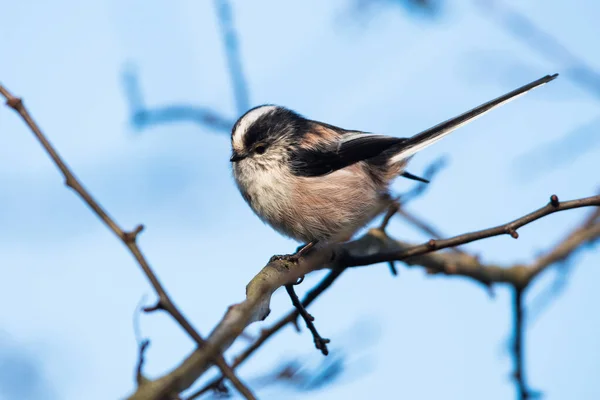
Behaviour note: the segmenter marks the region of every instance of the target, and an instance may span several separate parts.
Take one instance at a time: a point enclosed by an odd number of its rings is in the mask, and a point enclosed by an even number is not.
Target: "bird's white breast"
[[[245,160],[234,166],[233,171],[236,182],[242,194],[253,210],[259,217],[270,224],[279,231],[283,233],[288,234],[282,225],[286,211],[293,207],[291,194],[293,189],[291,172],[283,165],[271,165],[267,168],[259,164],[251,162],[245,162]]]
[[[356,231],[381,212],[388,203],[387,198],[373,183],[368,177],[362,165],[356,164],[320,177],[298,177],[293,175],[285,163],[270,163],[268,169],[250,160],[244,161],[234,166],[234,175],[240,191],[255,213],[265,222],[281,233],[305,243],[315,240],[347,240]]]

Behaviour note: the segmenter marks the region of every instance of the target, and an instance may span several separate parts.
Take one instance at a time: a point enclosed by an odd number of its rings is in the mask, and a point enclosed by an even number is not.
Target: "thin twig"
[[[495,236],[507,234],[516,239],[518,236],[517,229],[550,214],[560,211],[576,208],[591,206],[600,206],[600,195],[563,202],[559,202],[556,195],[552,195],[551,200],[546,206],[508,223],[494,227],[456,236],[448,239],[440,240],[436,240],[432,239],[425,243],[408,249],[395,252],[386,252],[363,256],[357,256],[349,257],[347,266],[360,266],[397,260],[401,260],[430,252],[436,250],[452,247]]]
[[[140,315],[143,310],[143,306],[142,305],[145,301],[145,296],[144,294],[136,307],[133,316],[133,327],[134,335],[136,342],[138,350],[138,361],[135,376],[135,380],[138,386],[145,382],[145,378],[143,374],[143,365],[145,361],[145,353],[150,344],[150,342],[147,338],[143,338],[141,330],[140,321]]]
[[[314,324],[314,317],[310,314],[309,314],[300,301],[294,289],[293,284],[289,284],[285,286],[285,287],[288,294],[294,306],[298,312],[305,322],[307,327],[311,333],[313,337],[316,348],[321,351],[323,355],[327,356],[329,352],[327,346],[330,341],[329,339],[322,338],[318,332]]]
[[[406,221],[432,238],[437,240],[444,236],[435,228],[432,225],[416,215],[408,211],[404,208],[400,208],[398,211],[398,215],[399,215]],[[451,247],[450,250],[456,253],[463,254],[467,253],[459,248],[455,247]]]
[[[600,236],[600,220],[596,220],[600,217],[600,207],[592,213],[575,229],[567,235],[549,250],[537,256],[535,260],[526,267],[531,276],[531,280],[553,265],[557,265],[560,270],[560,275],[552,285],[544,291],[537,295],[533,302],[529,307],[528,315],[528,321],[534,321],[564,289],[570,272],[573,268],[569,262],[571,257],[580,249],[587,244],[599,240]]]
[[[598,238],[600,230],[600,221],[595,221],[599,208],[596,212],[592,213],[581,226],[577,228],[570,233],[558,243],[549,251],[537,257],[535,261],[527,267],[531,273],[530,281],[550,266],[567,260],[582,244],[585,244],[586,239],[590,238],[593,240]]]
[[[198,345],[201,349],[205,345],[205,341],[178,309],[173,302],[151,268],[137,243],[137,238],[143,229],[143,225],[139,225],[132,231],[125,231],[115,221],[89,193],[75,176],[45,136],[33,119],[20,98],[14,97],[5,87],[0,84],[0,94],[6,98],[6,104],[20,115],[55,164],[64,176],[66,186],[75,191],[100,219],[125,245],[139,264],[158,296],[158,301],[154,309],[163,309],[169,313]],[[222,372],[233,384],[240,393],[247,399],[255,399],[254,395],[237,377],[226,363],[222,355],[215,356],[215,362]]]
[[[408,222],[420,230],[427,235],[429,235],[431,238],[438,239],[442,238],[443,236],[438,230],[431,225],[415,215],[407,211],[407,210],[403,208],[398,211],[399,215]]]
[[[396,214],[404,216],[406,220],[414,224],[418,221],[411,220],[404,209],[405,204],[425,194],[430,182],[447,164],[447,159],[444,157],[440,157],[427,166],[424,172],[423,177],[428,183],[422,182],[416,184],[414,188],[403,194],[394,200],[392,204],[388,209],[380,225],[379,229],[385,231],[392,217]],[[389,269],[392,276],[398,276],[398,271],[394,261],[389,261],[388,264]],[[434,239],[437,236],[433,235]]]
[[[137,385],[139,386],[145,383],[145,378],[143,374],[143,367],[145,360],[145,353],[150,344],[150,342],[147,338],[139,343],[138,354],[138,360],[136,368],[136,373],[135,377]]]
[[[385,231],[391,219],[400,209],[400,205],[397,198],[388,209],[379,227],[380,230]],[[398,272],[394,261],[389,261],[388,264],[389,269],[392,276],[397,276]]]
[[[380,230],[385,231],[391,219],[400,209],[400,205],[398,201],[397,202],[397,198],[389,207],[386,213],[383,218],[381,223],[379,227]]]
[[[138,129],[142,129],[148,126],[188,121],[199,125],[208,127],[216,131],[226,133],[230,131],[234,123],[233,120],[208,107],[198,106],[190,104],[172,104],[148,108],[144,103],[137,73],[133,68],[127,68],[123,74],[123,84],[125,91],[125,96],[129,105],[130,111],[131,124]]]
[[[524,353],[523,349],[524,335],[524,308],[522,304],[522,297],[523,293],[522,289],[515,287],[513,290],[513,304],[514,326],[514,339],[513,348],[514,370],[514,377],[517,388],[518,398],[520,400],[525,400],[529,398],[529,393],[526,382],[524,367]]]

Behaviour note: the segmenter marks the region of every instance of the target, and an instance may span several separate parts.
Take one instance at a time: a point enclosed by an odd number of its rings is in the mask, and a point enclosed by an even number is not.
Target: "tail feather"
[[[401,150],[390,159],[393,164],[406,159],[422,149],[436,142],[453,131],[492,110],[517,98],[523,95],[534,88],[541,86],[555,79],[559,74],[555,74],[546,76],[481,105],[456,117],[449,119],[410,138],[402,143]]]

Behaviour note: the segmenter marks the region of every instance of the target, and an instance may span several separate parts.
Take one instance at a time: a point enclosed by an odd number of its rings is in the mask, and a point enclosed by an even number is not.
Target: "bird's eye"
[[[254,149],[255,153],[261,155],[259,154],[264,154],[266,150],[266,145],[262,144],[257,144]]]

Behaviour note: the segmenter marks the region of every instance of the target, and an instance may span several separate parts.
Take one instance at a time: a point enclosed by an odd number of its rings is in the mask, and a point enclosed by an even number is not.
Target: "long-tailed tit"
[[[554,80],[559,74],[546,76],[409,138],[400,138],[344,129],[324,123],[307,119],[287,108],[273,105],[263,105],[249,110],[235,124],[231,132],[233,176],[243,197],[258,217],[279,232],[306,245],[294,255],[285,258],[296,260],[318,242],[341,242],[349,240],[353,234],[390,206],[393,200],[389,192],[390,183],[399,175],[412,176],[403,171],[411,156],[467,123],[535,88]]]

